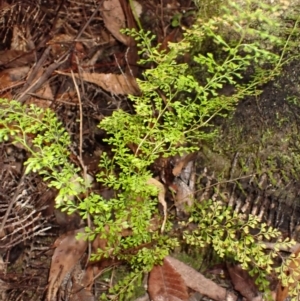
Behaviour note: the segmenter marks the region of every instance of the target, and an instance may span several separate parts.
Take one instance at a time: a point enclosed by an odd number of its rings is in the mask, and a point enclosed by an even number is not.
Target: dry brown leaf
[[[49,108],[52,103],[53,96],[52,89],[51,89],[49,81],[47,81],[41,88],[37,90],[35,94],[36,94],[37,97],[33,96],[29,98],[26,102],[27,105],[32,104],[44,109]],[[37,76],[33,79],[36,80],[41,77],[44,72],[44,70],[42,67],[38,72]]]
[[[0,51],[0,66],[5,65],[6,68],[11,68],[18,67],[31,64],[35,61],[35,56],[33,52],[27,52],[19,50],[6,50],[4,51]]]
[[[6,98],[11,99],[15,96],[11,93],[13,88],[20,86],[24,84],[26,79],[25,78],[27,75],[30,69],[27,65],[22,67],[18,67],[7,69],[4,70],[0,72],[0,97],[2,98]]]
[[[74,43],[74,37],[70,35],[66,34],[55,34],[54,37],[47,42],[47,45],[51,45],[51,49],[52,53],[55,57],[59,57],[65,53],[67,48],[70,47],[71,44]]]
[[[46,301],[52,301],[56,300],[56,296],[59,288],[67,273],[69,273],[76,265],[78,261],[84,253],[87,247],[87,241],[83,239],[77,239],[76,237],[78,233],[84,233],[84,228],[73,231],[71,231],[65,234],[58,238],[54,245],[57,246],[52,257],[51,265],[49,274],[48,283],[48,289]]]
[[[175,177],[178,177],[180,174],[182,170],[190,161],[194,160],[197,155],[197,153],[189,153],[191,154],[184,155],[177,160],[176,164],[173,169],[172,172]]]
[[[141,94],[140,93],[136,80],[131,75],[115,74],[105,74],[93,73],[83,72],[82,74],[74,73],[75,78],[81,78],[85,81],[95,84],[99,86],[105,90],[110,92],[113,94],[119,94],[126,95],[130,94],[135,95]],[[72,74],[57,71],[57,73],[69,76]]]
[[[187,287],[180,275],[170,264],[166,258],[162,266],[154,266],[149,276],[148,283],[148,291],[150,296],[150,300],[157,301],[163,300],[174,301],[184,301],[189,299]]]
[[[236,301],[237,297],[233,294],[225,289],[226,288],[221,287],[209,279],[205,277],[200,273],[189,266],[178,260],[168,255],[165,259],[181,276],[186,285],[192,289],[208,297],[217,301]]]
[[[247,301],[250,301],[259,296],[259,292],[254,280],[249,274],[248,272],[244,270],[238,265],[227,265],[227,269],[229,273],[232,283],[236,291],[238,291],[242,296],[246,298]]]
[[[119,1],[120,0],[107,0],[103,2],[103,8],[101,12],[104,23],[109,32],[119,41],[128,46],[129,46],[130,42],[130,38],[124,34],[120,33],[120,29],[122,29],[126,27],[126,22],[124,13]]]
[[[158,198],[159,202],[163,207],[164,218],[163,223],[161,227],[161,232],[164,232],[164,230],[167,218],[167,204],[165,200],[165,196],[166,192],[165,188],[163,184],[157,180],[153,178],[149,178],[151,179],[148,179],[147,184],[155,186],[158,190]]]
[[[23,67],[7,69],[0,72],[0,93],[4,92],[24,83],[24,80],[29,71],[30,68],[27,66],[23,66]],[[1,97],[3,97],[3,94],[1,94]]]
[[[91,290],[92,287],[94,282],[94,277],[98,274],[100,273],[103,268],[102,264],[101,266],[101,262],[102,258],[101,257],[100,262],[89,262],[89,263],[86,269],[85,274],[83,278],[82,283],[86,288],[87,290]],[[98,234],[92,244],[92,253],[96,254],[97,253],[99,249],[104,250],[107,246],[107,239],[102,239]],[[105,231],[109,231],[109,227],[105,226]]]

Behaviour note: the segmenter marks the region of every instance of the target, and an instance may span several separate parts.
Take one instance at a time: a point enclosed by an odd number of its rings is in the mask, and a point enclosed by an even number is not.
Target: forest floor
[[[133,108],[127,97],[128,93],[136,93],[136,82],[124,83],[121,77],[131,71],[137,78],[144,71],[137,63],[137,50],[131,39],[119,33],[119,29],[126,26],[133,27],[137,24],[126,0],[114,1],[114,6],[120,6],[120,11],[114,15],[106,13],[103,1],[86,0],[81,2],[51,0],[41,4],[37,1],[21,2],[11,0],[0,4],[0,98],[15,99],[25,104],[33,104],[54,110],[72,138],[73,144],[71,148],[76,162],[76,155],[81,138],[84,163],[89,173],[95,175],[98,171],[99,155],[109,148],[103,141],[107,134],[97,127],[100,121],[118,108],[131,112]],[[194,189],[196,198],[202,198],[206,192],[212,197],[217,188],[237,212],[250,213],[260,216],[268,224],[281,230],[285,236],[300,240],[300,186],[299,182],[300,160],[300,109],[299,105],[300,91],[300,60],[295,60],[285,65],[280,76],[263,87],[259,96],[242,100],[231,118],[214,121],[221,135],[210,145],[203,145],[194,160],[196,181]],[[57,191],[48,188],[37,174],[24,175],[23,165],[28,155],[23,148],[7,142],[0,144],[0,255],[4,260],[0,265],[0,291],[3,300],[44,300],[54,241],[63,234],[81,228],[83,224],[78,215],[69,216],[53,207]],[[152,0],[140,5],[142,10],[141,19],[144,28],[156,34],[158,40],[165,48],[169,41],[176,42],[182,38],[182,27],[191,27],[196,9],[193,0],[167,1]],[[232,289],[230,279],[221,279],[226,266],[216,266],[214,260],[207,255],[197,258],[188,250],[180,249],[175,255],[189,263],[195,268],[208,271],[206,275],[218,283]],[[111,285],[104,277],[94,282],[95,297],[99,297]],[[111,192],[96,186],[95,191],[108,198]],[[78,81],[80,97],[77,93],[72,74]],[[190,300],[200,300],[201,296],[191,295]],[[77,122],[83,116],[83,129]],[[208,183],[214,188],[207,191]],[[209,8],[204,9],[209,14]]]

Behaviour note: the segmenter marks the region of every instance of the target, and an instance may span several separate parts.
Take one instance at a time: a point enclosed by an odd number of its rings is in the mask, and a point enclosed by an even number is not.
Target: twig
[[[79,154],[78,159],[81,166],[83,170],[83,176],[85,184],[88,182],[87,179],[87,169],[83,161],[82,155],[83,139],[83,119],[82,104],[80,92],[74,75],[74,73],[71,69],[71,73],[74,84],[78,97],[80,116],[80,125],[79,144]],[[87,267],[92,251],[91,245],[91,241],[89,241],[88,246],[88,257],[86,263],[86,267]],[[91,229],[91,220],[89,212],[87,216],[88,227]]]
[[[48,46],[43,53],[39,60],[34,67],[25,84],[21,90],[20,93],[24,93],[30,86],[30,85],[34,79],[35,79],[38,74],[38,73],[41,69],[43,67],[44,63],[48,57],[51,49],[51,46]]]
[[[70,48],[60,59],[49,66],[42,76],[38,79],[30,86],[26,89],[26,85],[24,88],[24,92],[23,90],[21,94],[17,99],[22,103],[26,102],[26,100],[30,97],[29,93],[33,93],[41,87],[48,79],[54,70],[56,69],[68,59],[69,55],[73,48],[74,47],[70,47]],[[38,71],[41,68],[51,49],[50,45],[45,51],[35,68],[34,67],[33,74],[29,77],[29,82],[35,78]],[[105,0],[102,0],[98,5],[89,19],[83,26],[79,31],[77,35],[74,40],[75,41],[80,38],[80,37],[86,28],[92,20],[96,14],[98,10],[104,1]]]
[[[79,132],[80,130],[79,137],[79,160],[82,167],[84,169],[85,166],[83,162],[82,155],[83,137],[83,121],[82,106],[81,97],[79,89],[74,75],[74,73],[71,69],[71,74],[74,84],[75,88],[78,98],[79,105],[80,119],[80,125]]]
[[[105,0],[101,0],[103,1],[100,1],[98,5],[95,9],[93,13],[88,20],[82,27],[79,31],[76,37],[75,36],[75,41],[77,41],[80,37],[86,28],[90,23],[95,16],[99,9],[102,5],[104,1]]]
[[[82,74],[83,70],[82,65],[81,67],[77,54],[76,56],[76,60],[78,71],[79,76],[81,85],[81,89],[82,89],[83,96],[85,95],[85,91],[84,86],[83,78]]]
[[[255,173],[253,174],[252,174],[236,178],[228,180],[222,181],[212,184],[207,187],[207,186],[204,188],[199,189],[195,192],[199,192],[207,189],[205,188],[209,188],[208,189],[212,187],[216,186],[220,184],[223,184],[235,182],[235,181],[248,178],[252,177],[256,175],[256,173]]]
[[[230,173],[229,179],[231,180],[233,176],[237,163],[239,156],[239,152],[236,152],[233,160],[231,168]]]
[[[2,93],[8,90],[15,88],[24,84],[26,82],[23,80],[21,81],[19,81],[9,86],[5,87],[0,90],[0,93]]]
[[[42,87],[42,85],[46,82],[53,72],[56,69],[68,59],[70,51],[70,48],[59,60],[51,64],[43,74],[40,78],[39,78],[27,89],[17,98],[21,103],[25,103],[28,98],[30,97],[29,93],[33,93],[37,90]]]

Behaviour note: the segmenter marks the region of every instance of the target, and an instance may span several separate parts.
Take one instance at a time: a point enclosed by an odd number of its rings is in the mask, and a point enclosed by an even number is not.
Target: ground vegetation
[[[297,16],[287,3],[270,4],[256,1],[214,3],[209,6],[204,2],[176,3],[172,1],[142,4],[135,1],[84,1],[80,3],[65,0],[50,7],[44,4],[24,6],[20,1],[4,2],[1,7],[2,37],[1,68],[0,134],[2,154],[2,173],[0,235],[2,244],[1,291],[4,300],[133,300],[146,291],[141,286],[143,279],[148,278],[148,292],[151,300],[188,300],[196,292],[214,300],[237,299],[238,293],[248,300],[275,298],[279,301],[298,294],[298,246],[292,238],[297,239],[297,186],[299,163],[297,132],[298,116],[297,40],[299,33]],[[227,273],[225,290],[219,280],[207,279],[218,269]],[[193,269],[174,257],[202,263]]]

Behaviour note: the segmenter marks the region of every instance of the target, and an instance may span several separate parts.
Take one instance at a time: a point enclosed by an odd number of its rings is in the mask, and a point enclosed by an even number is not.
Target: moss
[[[217,16],[221,13],[220,8],[222,5],[226,5],[227,1],[221,0],[194,0],[194,2],[196,6],[199,11],[199,16],[204,19],[208,19],[212,17],[213,16]]]
[[[299,68],[300,62],[296,61],[284,67],[283,74],[272,83],[264,86],[264,91],[258,98],[247,98],[242,101],[231,119],[224,120],[219,128],[219,135],[212,144],[205,146],[202,151],[202,165],[206,166],[210,171],[214,171],[218,181],[227,181],[231,172],[233,179],[244,177],[248,175],[253,175],[252,180],[258,185],[263,174],[267,174],[269,189],[272,197],[282,199],[288,206],[293,205],[299,189],[300,161],[300,144],[299,133],[300,117],[299,92],[297,88],[300,81],[295,70]],[[237,165],[233,167],[233,160],[238,153]],[[250,186],[250,176],[247,181]],[[267,187],[260,187],[261,191]]]

